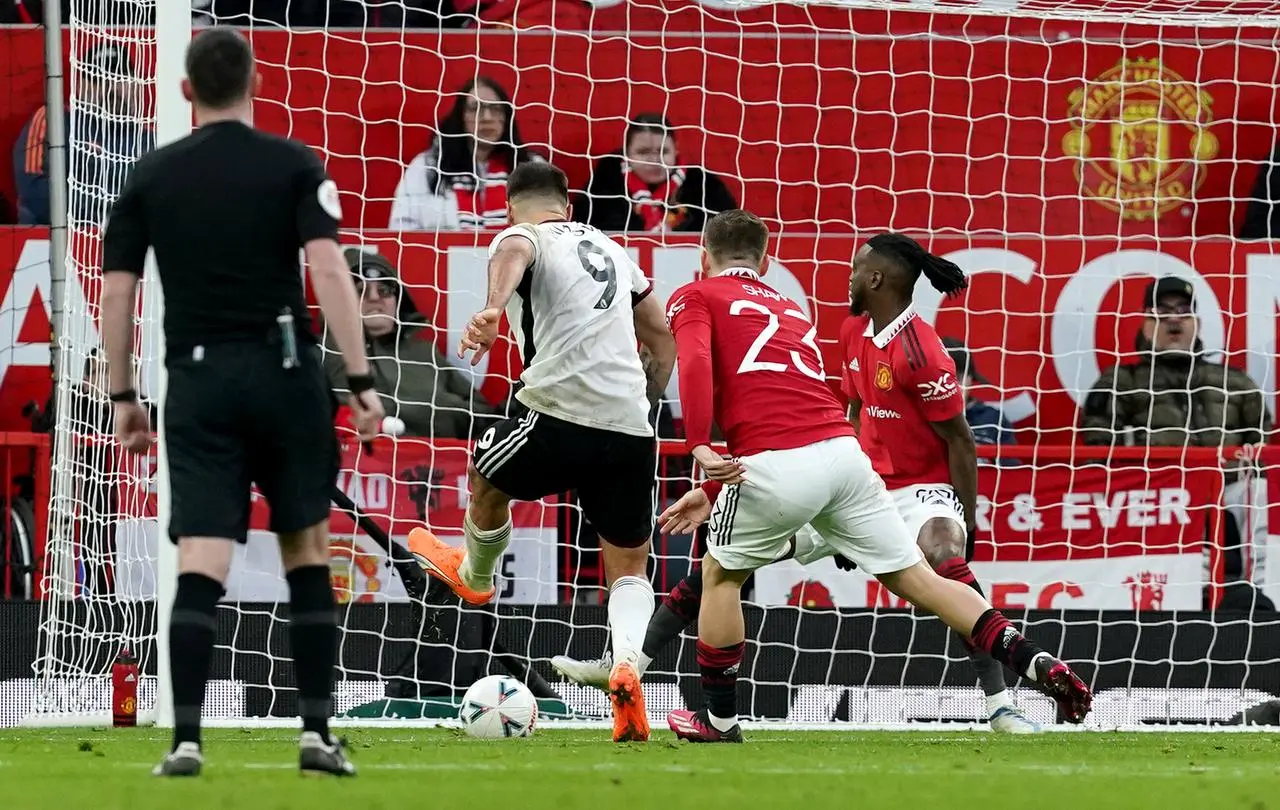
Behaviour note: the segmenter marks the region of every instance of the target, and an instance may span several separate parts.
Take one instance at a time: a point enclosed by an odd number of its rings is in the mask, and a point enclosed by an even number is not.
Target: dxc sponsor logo
[[[944,372],[937,379],[917,384],[922,400],[928,402],[943,400],[957,393],[958,387],[950,372]]]

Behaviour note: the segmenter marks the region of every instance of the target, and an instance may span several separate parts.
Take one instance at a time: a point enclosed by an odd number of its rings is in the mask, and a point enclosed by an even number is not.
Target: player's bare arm
[[[977,469],[976,460],[976,450],[971,430],[963,413],[949,419],[930,423],[935,432],[944,440],[947,450],[951,484],[960,500],[965,512],[966,528],[971,532],[976,524]]]
[[[114,404],[116,437],[125,449],[134,453],[144,453],[152,443],[148,414],[137,400],[133,369],[133,321],[138,275],[130,270],[104,272],[101,309],[102,335],[108,359],[111,397]]]
[[[634,308],[633,313],[636,335],[643,348],[640,354],[648,385],[648,395],[651,403],[656,403],[666,390],[676,359],[676,346],[674,338],[667,326],[663,307],[650,295],[646,295]]]
[[[499,323],[502,312],[510,300],[525,272],[534,259],[534,245],[527,237],[511,236],[502,241],[490,259],[488,267],[488,293],[485,308],[472,317],[463,335],[458,352],[459,357],[464,357],[467,351],[472,351],[471,365],[476,366],[497,340]]]
[[[371,387],[357,391],[353,387],[349,402],[357,432],[361,440],[371,440],[379,431],[384,415],[383,405],[372,385],[368,360],[366,355],[359,304],[350,280],[350,272],[337,242],[329,238],[316,238],[303,245],[312,284],[327,325],[338,345],[349,380],[365,378]]]

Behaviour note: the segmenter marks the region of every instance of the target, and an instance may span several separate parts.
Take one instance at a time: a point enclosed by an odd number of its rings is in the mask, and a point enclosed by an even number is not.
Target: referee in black
[[[133,375],[133,320],[136,286],[152,247],[163,291],[168,386],[164,412],[171,499],[170,537],[178,546],[178,583],[168,630],[175,726],[172,749],[153,772],[163,776],[196,775],[201,770],[201,712],[215,637],[215,614],[236,544],[246,542],[252,483],[267,499],[290,590],[290,634],[301,713],[300,766],[303,771],[350,775],[356,772],[328,730],[338,638],[335,603],[329,580],[328,515],[340,457],[333,424],[334,404],[308,317],[298,253],[304,248],[314,291],[345,360],[356,428],[364,440],[376,435],[383,416],[365,355],[358,306],[338,242],[340,211],[337,189],[313,151],[298,143],[254,130],[251,124],[253,94],[261,84],[248,41],[232,28],[213,28],[197,35],[188,48],[183,93],[193,104],[197,129],[190,135],[139,159],[110,215],[103,241],[102,331],[108,358],[117,439],[131,452],[145,453],[151,441],[147,412],[138,402]]]

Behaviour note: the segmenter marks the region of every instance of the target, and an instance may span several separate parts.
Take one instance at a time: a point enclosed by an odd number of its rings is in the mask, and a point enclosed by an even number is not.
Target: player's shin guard
[[[699,568],[683,579],[665,596],[650,620],[643,643],[641,661],[643,670],[675,638],[685,629],[696,620],[700,609],[702,590],[702,574]]]
[[[329,741],[328,725],[332,710],[332,694],[338,639],[336,608],[328,566],[313,565],[296,568],[285,575],[290,591],[290,622],[289,631],[299,698],[299,711],[304,732],[314,732]]]
[[[458,569],[459,579],[469,588],[479,591],[486,591],[492,588],[496,567],[509,543],[512,529],[512,520],[509,513],[503,525],[491,530],[483,530],[474,525],[469,509],[464,518],[463,527],[467,554]]]
[[[971,633],[971,638],[975,646],[988,652],[993,658],[1033,681],[1039,681],[1035,669],[1035,661],[1039,656],[1049,656],[1044,650],[1018,632],[1008,620],[998,611],[993,608],[984,612],[976,622]]]
[[[613,659],[616,664],[624,661],[639,665],[642,646],[650,620],[654,612],[654,591],[649,579],[636,576],[623,576],[617,578],[611,585],[607,609],[609,625],[613,642]]]
[[[979,683],[987,700],[987,713],[991,714],[1001,706],[1012,705],[1012,701],[1008,695],[1003,665],[986,652],[974,645],[970,639],[961,636],[979,679]],[[984,592],[963,557],[953,557],[942,562],[935,570],[941,577],[956,581],[966,585],[985,597]]]
[[[702,687],[706,699],[712,725],[721,731],[727,731],[737,723],[736,695],[737,677],[745,646],[744,642],[721,648],[712,647],[699,640],[696,646],[696,656],[700,670]]]
[[[200,732],[201,714],[215,637],[215,618],[216,606],[224,591],[222,584],[202,574],[186,573],[179,576],[169,627],[169,651],[174,711],[173,749],[183,742],[199,745],[201,741]]]

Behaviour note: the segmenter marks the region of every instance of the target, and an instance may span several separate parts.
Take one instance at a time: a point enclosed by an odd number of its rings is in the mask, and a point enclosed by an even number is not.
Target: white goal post
[[[359,28],[312,27],[303,19],[257,19],[247,27],[265,78],[256,123],[315,148],[342,191],[343,244],[384,258],[396,278],[374,286],[396,300],[397,332],[374,353],[397,382],[389,393],[421,434],[346,451],[338,487],[365,522],[334,508],[333,573],[344,627],[336,705],[342,723],[431,723],[447,719],[468,683],[494,669],[533,681],[548,715],[591,724],[608,711],[602,694],[563,683],[548,665],[551,655],[598,656],[607,642],[596,538],[569,497],[519,507],[496,610],[467,610],[404,575],[383,549],[421,521],[452,542],[466,504],[466,435],[505,407],[520,364],[513,344],[472,372],[451,360],[464,319],[483,304],[486,233],[466,226],[502,211],[503,142],[552,158],[584,192],[574,207],[632,227],[625,241],[664,298],[697,272],[697,215],[712,194],[679,197],[710,175],[775,228],[769,280],[814,319],[828,377],[839,380],[849,257],[871,234],[906,231],[971,273],[969,292],[945,301],[921,281],[916,308],[968,359],[976,430],[1017,445],[983,447],[975,572],[992,601],[1083,672],[1099,694],[1090,728],[1214,725],[1278,694],[1265,673],[1280,665],[1280,618],[1232,606],[1280,596],[1280,569],[1266,562],[1280,529],[1267,529],[1279,456],[1264,447],[1276,405],[1280,266],[1270,242],[1235,239],[1245,221],[1260,222],[1253,186],[1276,141],[1279,0],[859,0],[806,4],[735,3],[718,0],[623,0],[559,5],[554,29],[530,1],[510,21],[481,18],[441,31],[403,27],[420,3],[371,3]],[[100,725],[111,722],[111,664],[125,647],[141,658],[140,722],[171,724],[165,625],[176,577],[167,524],[162,418],[156,457],[130,460],[112,447],[95,386],[99,226],[132,159],[191,131],[190,107],[178,91],[194,18],[184,2],[131,0],[106,19],[94,0],[74,0],[62,31],[70,67],[66,292],[57,320],[57,420],[39,652],[20,718],[0,713],[0,723]],[[823,561],[804,569],[788,561],[755,574],[740,702],[749,718],[799,727],[935,727],[982,723],[983,701],[962,648],[934,619],[909,613],[871,580]],[[251,541],[239,551],[223,604],[205,713],[215,725],[287,724],[296,704],[285,630],[287,595],[273,543],[257,510]],[[1223,408],[1161,425],[1191,438],[1146,449],[1143,408],[1116,405],[1128,395],[1150,403],[1160,387],[1132,369],[1160,363],[1159,315],[1195,319],[1195,363],[1235,368]],[[689,636],[658,657],[647,689],[654,719],[699,697]],[[148,399],[163,403],[162,297],[150,272],[139,311],[140,374]],[[673,142],[661,183],[647,181],[646,157],[622,152],[629,118],[645,112],[669,120]],[[670,591],[701,550],[693,537],[655,541],[654,588]],[[497,149],[451,174],[440,143],[466,142],[472,120],[503,124]],[[660,506],[692,484],[679,442],[666,442],[658,470]],[[1170,275],[1194,290],[1194,313],[1149,299],[1146,285]],[[1017,698],[1037,722],[1056,722],[1051,701],[1022,687]],[[673,380],[659,431],[672,438],[680,415]],[[653,216],[652,199],[670,192],[670,206]]]

